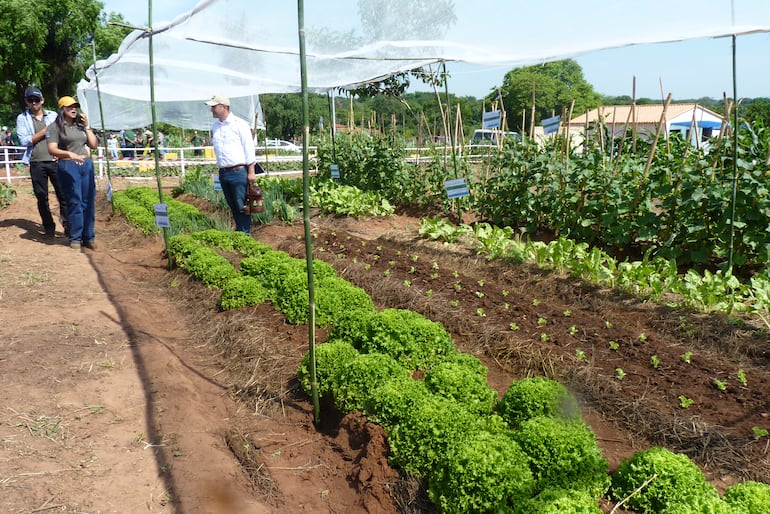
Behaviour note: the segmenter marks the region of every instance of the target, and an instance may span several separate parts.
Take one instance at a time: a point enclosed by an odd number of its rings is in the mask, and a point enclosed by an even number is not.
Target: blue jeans
[[[245,166],[237,169],[226,171],[220,170],[219,175],[220,183],[224,196],[233,216],[236,231],[243,232],[250,235],[251,215],[242,213],[247,201],[247,189],[248,185],[247,176],[247,169]]]
[[[86,158],[82,166],[71,160],[58,160],[58,177],[66,207],[67,219],[69,223],[69,241],[81,243],[93,241],[95,237],[94,227],[95,223],[95,179],[92,159]]]

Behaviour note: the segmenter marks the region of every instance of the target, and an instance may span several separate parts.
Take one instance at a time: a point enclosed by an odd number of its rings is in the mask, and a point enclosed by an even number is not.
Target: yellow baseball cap
[[[73,106],[74,105],[76,107],[80,107],[80,105],[73,97],[69,96],[64,96],[59,99],[58,103],[58,107],[60,108]]]

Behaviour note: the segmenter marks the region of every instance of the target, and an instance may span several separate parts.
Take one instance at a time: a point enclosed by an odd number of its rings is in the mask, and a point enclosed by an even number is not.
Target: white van
[[[475,130],[471,139],[471,145],[481,145],[496,144],[499,137],[504,141],[507,138],[515,138],[518,142],[522,139],[520,134],[516,132],[505,132],[493,129],[479,129]]]

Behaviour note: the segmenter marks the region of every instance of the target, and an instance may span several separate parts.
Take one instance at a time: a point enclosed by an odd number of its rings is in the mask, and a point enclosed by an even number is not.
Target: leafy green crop
[[[611,496],[618,500],[624,499],[639,488],[642,489],[629,498],[626,504],[628,508],[644,513],[659,513],[678,504],[685,507],[701,500],[695,499],[701,497],[719,498],[715,488],[707,482],[701,470],[684,454],[676,454],[664,448],[654,447],[636,453],[629,459],[624,460],[612,479]]]
[[[587,425],[581,421],[569,421],[544,416],[540,416],[522,422],[518,429],[512,431],[513,438],[530,458],[530,465],[539,490],[551,487],[563,487],[567,485],[571,488],[585,491],[593,498],[597,500],[604,495],[610,485],[610,478],[608,474],[608,464],[597,444],[593,433]]]
[[[269,293],[264,287],[258,279],[248,276],[238,276],[229,280],[223,285],[220,300],[220,306],[222,310],[240,309],[249,306],[255,306],[264,302],[269,299]]]
[[[603,511],[597,506],[597,501],[584,491],[572,489],[558,488],[547,488],[535,496],[524,503],[519,514],[601,514]]]
[[[344,367],[359,355],[358,351],[348,343],[340,341],[334,341],[316,345],[315,350],[317,388],[319,396],[332,396],[340,387],[340,378]],[[310,396],[311,391],[310,355],[308,351],[304,356],[297,371],[297,376],[300,386]]]
[[[441,324],[430,320],[420,314],[413,311],[398,309],[384,309],[370,319],[366,339],[361,342],[360,351],[366,353],[379,352],[390,356],[407,369],[425,369],[430,367],[432,363],[438,362],[445,357],[456,352],[451,336]]]
[[[525,501],[531,496],[534,485],[534,480],[528,465],[528,458],[518,445],[505,434],[480,431],[471,438],[463,438],[456,444],[450,446],[446,455],[431,475],[429,481],[429,495],[441,512],[449,514],[482,513],[494,513],[517,506]]]
[[[580,420],[580,410],[576,400],[562,384],[545,377],[532,377],[513,382],[501,399],[498,405],[498,413],[511,427],[515,428],[525,421],[538,416],[550,416],[570,420]]]
[[[483,415],[490,415],[497,401],[497,392],[490,388],[487,379],[487,370],[484,366],[483,373],[472,363],[466,366],[463,362],[446,360],[438,363],[426,371],[424,381],[429,390],[434,393],[459,402],[465,405],[470,411]]]
[[[389,356],[377,353],[359,355],[347,362],[340,371],[338,382],[333,384],[335,388],[332,392],[336,406],[344,413],[358,411],[368,413],[367,405],[371,405],[371,396],[375,387],[390,380],[409,377],[409,372],[398,364]]]
[[[751,513],[770,512],[770,485],[763,483],[752,481],[747,481],[730,486],[726,489],[723,498],[724,502],[733,508],[736,512]]]

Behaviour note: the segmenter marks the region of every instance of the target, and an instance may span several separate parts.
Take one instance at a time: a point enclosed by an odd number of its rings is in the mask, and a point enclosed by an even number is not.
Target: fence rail
[[[109,150],[99,146],[93,158],[96,176],[103,179],[107,173],[108,162],[112,173],[116,170],[154,170],[155,165],[154,148],[118,148],[118,159],[110,157]],[[216,162],[213,147],[201,147],[162,148],[159,163],[160,167],[179,167],[183,177],[188,166],[195,165],[214,165]],[[0,165],[4,172],[4,180],[11,184],[14,180],[29,179],[28,167],[21,161],[26,147],[10,146],[0,146]],[[256,160],[261,164],[268,162],[298,162],[298,169],[292,172],[302,172],[302,154],[289,155],[274,153],[269,150],[256,156]],[[314,147],[309,150],[314,154]]]

